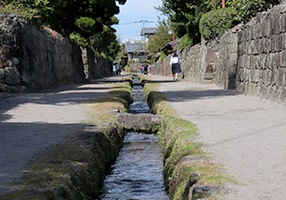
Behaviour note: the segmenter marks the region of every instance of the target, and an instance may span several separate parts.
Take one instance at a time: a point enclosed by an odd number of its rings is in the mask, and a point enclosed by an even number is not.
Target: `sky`
[[[127,0],[125,4],[121,6],[122,5],[119,5],[120,9],[120,13],[118,15],[114,15],[119,19],[119,25],[115,25],[113,26],[117,31],[116,33],[121,42],[125,42],[129,40],[130,39],[141,39],[140,33],[143,26],[144,24],[144,27],[156,27],[158,24],[158,15],[162,19],[167,17],[163,16],[162,16],[161,12],[156,10],[154,7],[161,6],[162,4],[162,0]],[[140,20],[147,21],[144,23],[139,21],[142,21]]]

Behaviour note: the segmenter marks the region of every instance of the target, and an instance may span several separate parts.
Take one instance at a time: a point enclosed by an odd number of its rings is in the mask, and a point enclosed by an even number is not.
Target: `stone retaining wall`
[[[182,57],[182,62],[181,66],[184,78],[189,81],[200,82],[204,82],[207,80],[211,80],[224,89],[236,89],[241,93],[246,93],[283,102],[286,100],[286,0],[279,5],[275,6],[267,12],[258,13],[256,17],[246,24],[241,24],[228,31],[218,40],[196,45],[183,50],[178,54]],[[155,75],[171,76],[171,70],[169,66],[169,56],[153,64],[150,72]]]
[[[33,91],[39,89],[80,82],[84,81],[83,65],[82,63],[81,52],[78,46],[71,44],[68,39],[49,29],[38,28],[28,25],[26,22],[15,15],[12,14],[8,15],[0,15],[0,45],[0,91],[9,92]]]
[[[218,55],[219,50],[217,41],[213,41],[203,44],[198,44],[194,46],[186,48],[178,52],[182,60],[181,68],[182,70],[182,75],[185,79],[189,81],[200,82],[204,82],[204,80],[214,79],[213,78],[217,69]],[[165,58],[159,61],[155,64],[151,65],[150,72],[151,74],[156,75],[168,76],[172,76],[170,65],[169,66],[170,60],[170,55]]]
[[[112,62],[109,60],[102,57],[98,58],[96,58],[91,50],[84,49],[83,48],[82,53],[84,68],[85,78],[88,80],[99,79],[97,78],[107,77],[112,75]]]
[[[268,12],[260,13],[248,23],[246,25],[239,33],[238,42],[238,55],[239,53],[238,61],[237,90],[242,93],[252,94],[266,98],[283,102],[286,100],[286,88],[285,90],[286,82],[286,2],[282,3],[282,4],[274,7]]]
[[[34,91],[40,89],[85,81],[84,76],[81,52],[80,48],[78,46],[71,44],[69,40],[61,35],[51,30],[37,27],[33,27],[17,16],[13,14],[7,15],[0,15],[0,92],[13,92]]]

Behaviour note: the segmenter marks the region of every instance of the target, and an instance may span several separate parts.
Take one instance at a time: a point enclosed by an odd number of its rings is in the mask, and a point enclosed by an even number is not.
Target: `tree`
[[[163,20],[161,22],[159,18],[159,25],[156,31],[155,32],[155,36],[149,39],[148,44],[148,48],[147,46],[148,51],[152,54],[154,54],[158,53],[163,46],[167,43],[171,41],[172,41],[172,35],[171,35],[167,32],[170,31],[171,27],[170,26],[171,23],[169,22],[171,21]]]
[[[239,21],[244,22],[248,22],[251,18],[255,16],[257,12],[261,12],[266,10],[272,7],[272,6],[280,3],[280,0],[250,0],[252,1],[246,0],[231,0],[233,1],[228,1],[227,4],[230,7],[236,10],[238,14],[237,16]]]
[[[157,8],[159,10],[164,14],[170,19],[178,37],[181,37],[187,34],[190,40],[195,44],[200,42],[199,22],[202,15],[203,14],[211,10],[216,9],[221,5],[221,0],[188,0],[184,1],[178,0],[162,0],[162,6]]]
[[[91,46],[100,54],[113,59],[120,47],[119,43],[116,38],[115,29],[111,28],[111,25],[118,23],[118,19],[114,15],[119,13],[119,8],[115,3],[124,4],[127,0],[0,0],[1,5],[0,9],[0,13],[12,12],[20,15],[30,22],[39,25],[45,25],[65,35],[69,36],[72,41],[82,46]]]
[[[57,31],[66,35],[73,33],[86,39],[91,36],[102,31],[104,26],[105,25],[110,26],[115,23],[118,23],[118,20],[114,20],[113,16],[119,13],[119,8],[116,4],[117,1],[120,4],[124,4],[127,0],[79,0],[81,1],[73,0],[11,0],[0,0],[0,2],[2,5],[2,12],[9,11],[9,9],[19,14],[23,14],[29,22],[30,21],[39,25],[43,25],[48,26],[53,29]]]
[[[225,32],[233,27],[238,24],[238,22],[235,17],[237,13],[236,10],[233,9],[229,7],[221,9],[222,8],[208,12],[203,15],[202,16],[200,20],[200,32],[204,39],[208,40],[218,38],[222,36]]]

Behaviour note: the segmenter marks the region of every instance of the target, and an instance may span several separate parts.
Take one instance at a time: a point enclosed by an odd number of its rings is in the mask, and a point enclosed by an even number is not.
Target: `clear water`
[[[114,165],[113,164],[111,174],[107,175],[104,184],[101,197],[98,199],[111,200],[168,200],[169,198],[164,189],[162,170],[163,163],[162,162],[161,151],[159,147],[157,138],[155,134],[147,134],[134,132],[130,132],[125,135],[124,144]],[[134,103],[130,107],[130,112],[134,114],[145,113],[149,112],[149,107],[145,101],[145,95],[141,86],[133,86],[132,92]]]
[[[103,192],[101,199],[116,200],[132,200],[165,200],[169,199],[164,189],[162,170],[162,164],[161,151],[157,143],[157,139],[155,135],[151,134],[133,133],[129,132],[124,139],[124,146],[120,152],[116,162],[112,167],[113,169],[111,174],[107,176],[104,183]]]

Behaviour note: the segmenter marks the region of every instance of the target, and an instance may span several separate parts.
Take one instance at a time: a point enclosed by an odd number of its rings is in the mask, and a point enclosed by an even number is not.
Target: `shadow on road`
[[[202,99],[210,99],[217,98],[225,96],[233,96],[237,95],[236,91],[234,90],[182,90],[178,91],[170,91],[164,92],[167,96],[169,101],[172,102],[183,102],[191,100]]]

